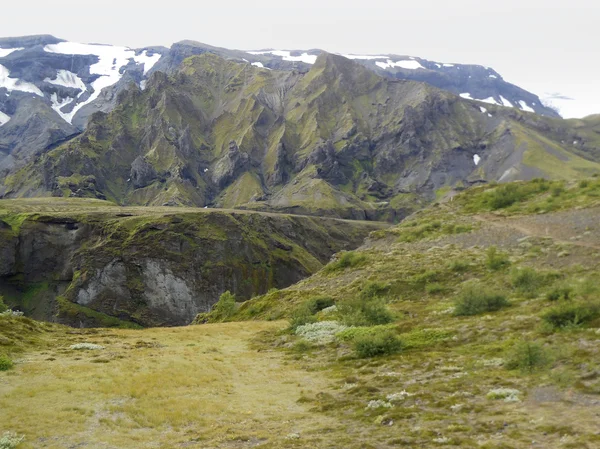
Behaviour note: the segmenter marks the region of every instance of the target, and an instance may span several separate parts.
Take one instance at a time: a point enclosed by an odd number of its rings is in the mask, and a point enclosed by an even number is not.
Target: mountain
[[[561,179],[583,177],[600,172],[600,146],[597,119],[567,121],[504,107],[468,100],[420,82],[382,77],[358,63],[338,55],[322,53],[307,72],[269,70],[207,54],[185,59],[171,76],[155,70],[142,91],[135,83],[120,93],[114,111],[92,115],[85,133],[47,152],[5,178],[0,194],[7,198],[34,196],[73,196],[99,198],[131,205],[186,205],[237,208],[332,216],[344,218],[396,220],[447,191],[476,183],[543,177]]]
[[[25,163],[48,147],[69,139],[84,129],[91,114],[98,111],[108,112],[114,108],[118,93],[134,82],[143,89],[151,73],[155,71],[174,73],[185,58],[207,52],[229,59],[278,70],[307,72],[322,51],[244,51],[224,49],[186,40],[169,47],[151,46],[137,49],[97,44],[77,44],[50,36],[29,36],[23,38],[0,38],[0,176]],[[543,106],[538,97],[506,82],[492,69],[480,66],[440,63],[412,57],[392,55],[376,55],[372,56],[346,55],[380,75],[394,79],[407,79],[421,81],[467,98],[476,98],[489,103],[511,106],[549,116],[558,116],[553,110]]]

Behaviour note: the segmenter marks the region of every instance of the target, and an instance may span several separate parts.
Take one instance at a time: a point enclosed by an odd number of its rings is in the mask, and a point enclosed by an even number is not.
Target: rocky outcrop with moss
[[[118,106],[111,114],[95,113],[83,135],[47,153],[23,169],[4,179],[5,198],[44,195],[109,199],[127,205],[186,205],[227,207],[362,219],[398,220],[446,190],[494,180],[506,181],[539,177],[571,179],[600,172],[597,119],[567,121],[463,99],[420,82],[384,79],[361,65],[338,55],[321,54],[307,73],[269,70],[229,61],[209,53],[185,59],[175,74],[154,73],[143,92],[135,86],[121,93]]]
[[[321,218],[254,213],[161,208],[146,209],[138,208],[124,209],[103,201],[85,200],[21,200],[0,202],[0,292],[11,305],[20,307],[29,315],[40,319],[55,320],[75,326],[139,325],[146,326],[187,324],[200,312],[208,311],[224,291],[230,290],[241,300],[295,283],[318,270],[339,250],[358,246],[368,233],[382,225]]]

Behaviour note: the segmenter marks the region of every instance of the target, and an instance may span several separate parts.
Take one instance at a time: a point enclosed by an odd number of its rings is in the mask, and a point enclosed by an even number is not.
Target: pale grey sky
[[[26,2],[3,2],[1,36],[50,34],[72,41],[90,43],[105,43],[135,47],[170,44],[183,39],[190,39],[217,46],[240,49],[301,49],[320,48],[331,52],[405,54],[445,62],[474,63],[493,67],[508,80],[540,95],[557,92],[576,99],[558,104],[565,116],[580,116],[600,112],[600,60],[598,46],[600,39],[600,0],[414,0],[408,1],[394,0],[345,1],[335,0],[234,0],[209,2],[174,0],[160,2],[159,8],[150,1],[104,0],[99,2],[30,0]]]

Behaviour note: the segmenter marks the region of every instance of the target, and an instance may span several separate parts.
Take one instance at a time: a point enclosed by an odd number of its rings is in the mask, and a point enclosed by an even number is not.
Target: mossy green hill
[[[359,246],[368,233],[387,225],[380,223],[227,210],[161,207],[120,207],[104,200],[45,198],[0,201],[0,294],[10,306],[19,308],[35,318],[66,323],[76,326],[146,326],[187,324],[200,312],[208,311],[224,291],[231,290],[240,300],[292,284],[320,269],[340,249]]]
[[[154,73],[143,92],[134,86],[120,95],[118,106],[109,114],[94,114],[85,134],[43,155],[4,180],[4,197],[58,196],[108,199],[124,205],[205,205],[352,218],[396,220],[436,198],[435,193],[484,181],[545,178],[568,179],[588,176],[599,171],[598,118],[570,121],[541,117],[516,110],[469,101],[419,82],[384,79],[362,66],[343,57],[323,53],[307,73],[263,69],[206,54],[186,59],[175,74]]]

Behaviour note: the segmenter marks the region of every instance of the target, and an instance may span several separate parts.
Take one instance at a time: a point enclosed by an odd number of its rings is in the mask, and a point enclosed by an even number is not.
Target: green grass
[[[482,285],[470,285],[465,287],[457,298],[456,301],[454,314],[457,316],[468,316],[481,314],[489,312],[494,312],[509,306],[510,304],[504,295],[499,292],[491,290]]]

